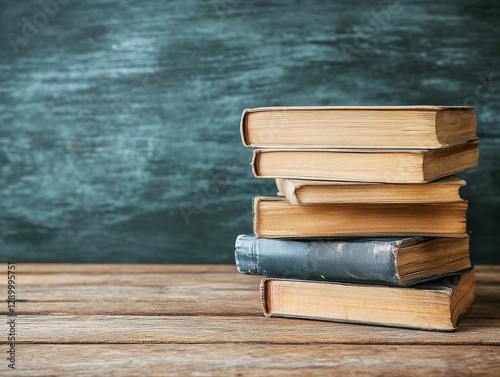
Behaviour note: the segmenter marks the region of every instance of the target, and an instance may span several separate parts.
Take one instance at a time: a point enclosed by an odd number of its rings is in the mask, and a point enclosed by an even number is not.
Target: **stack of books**
[[[274,197],[255,197],[254,202],[254,235],[238,235],[235,254],[238,272],[265,276],[261,283],[261,296],[265,316],[313,319],[446,331],[455,330],[458,319],[471,305],[475,297],[475,279],[469,251],[469,237],[466,231],[466,214],[468,203],[460,198],[459,189],[467,183],[453,174],[477,166],[479,154],[474,107],[400,106],[394,107],[287,107],[247,109],[242,113],[241,128],[243,145],[255,148],[251,165],[255,177],[276,179],[278,195]]]

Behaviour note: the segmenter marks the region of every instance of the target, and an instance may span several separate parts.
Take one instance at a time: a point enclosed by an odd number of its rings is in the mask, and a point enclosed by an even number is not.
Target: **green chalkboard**
[[[404,105],[409,104],[476,105],[480,140],[480,167],[459,175],[469,182],[462,195],[470,201],[468,217],[472,243],[472,258],[475,263],[499,263],[498,236],[500,229],[500,167],[497,156],[500,146],[500,46],[500,2],[456,1],[259,1],[227,0],[188,1],[48,0],[40,1],[0,1],[0,260],[55,262],[234,263],[234,240],[238,234],[251,232],[251,197],[276,192],[272,181],[253,179],[249,165],[251,153],[241,145],[238,128],[241,111],[247,107],[282,105]]]

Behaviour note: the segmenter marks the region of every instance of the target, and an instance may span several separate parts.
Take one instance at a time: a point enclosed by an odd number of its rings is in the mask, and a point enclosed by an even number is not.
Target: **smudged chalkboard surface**
[[[252,1],[234,0],[133,2],[113,0],[49,1],[45,3],[0,1],[0,254],[1,260],[59,262],[224,262],[233,263],[235,235],[251,231],[251,195],[276,193],[272,181],[253,179],[249,165],[250,151],[242,147],[237,129],[241,112],[245,107],[280,105],[393,105],[418,104],[477,105],[478,131],[481,141],[480,167],[459,175],[469,182],[462,194],[470,201],[469,228],[472,232],[472,259],[477,263],[500,262],[497,246],[500,227],[500,167],[497,156],[500,146],[500,46],[500,4],[470,0],[409,2],[400,0],[378,3],[367,1]]]

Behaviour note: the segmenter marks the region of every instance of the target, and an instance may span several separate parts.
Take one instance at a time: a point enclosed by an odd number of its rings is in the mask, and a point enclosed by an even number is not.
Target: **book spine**
[[[262,275],[278,278],[287,278],[308,280],[377,283],[397,285],[403,285],[397,270],[396,257],[399,247],[399,241],[380,241],[372,240],[359,242],[335,240],[301,240],[258,239],[253,236],[242,235],[237,238],[235,248],[235,257],[238,271],[245,274]]]
[[[271,312],[269,309],[272,305],[270,297],[269,284],[275,279],[265,278],[260,282],[261,303],[263,310],[264,317],[273,318],[302,319],[311,320],[331,322],[377,326],[382,326],[409,329],[432,331],[451,332],[456,330],[456,323],[451,322],[447,325],[433,326],[429,323],[427,326],[414,324],[410,316],[407,323],[402,323],[398,324],[389,322],[362,320],[356,320],[338,317],[321,317],[309,315],[298,314],[276,313]],[[465,311],[466,312],[472,303],[470,303]]]
[[[264,315],[267,317],[272,317],[269,310],[268,305],[268,294],[266,284],[266,282],[270,279],[264,278],[261,280],[260,287],[261,299],[261,303]]]
[[[258,269],[257,267],[259,263],[258,259],[258,254],[253,252],[253,237],[245,235],[241,235],[237,237],[235,244],[235,262],[238,272],[245,274],[252,274],[259,275]]]
[[[246,148],[251,147],[247,137],[247,122],[248,114],[250,111],[250,109],[245,109],[242,113],[241,119],[240,122],[240,132],[242,143]]]
[[[261,151],[259,150],[254,150],[253,153],[251,165],[253,175],[257,178],[261,177],[260,176],[259,165],[259,160]]]

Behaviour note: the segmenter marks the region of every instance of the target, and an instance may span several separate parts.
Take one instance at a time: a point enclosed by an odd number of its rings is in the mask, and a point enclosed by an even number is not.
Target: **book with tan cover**
[[[477,139],[474,107],[458,106],[338,106],[336,107],[269,107],[245,109],[242,114],[240,127],[242,142],[246,147],[271,148],[379,148],[428,149],[441,148]]]
[[[479,141],[472,141],[467,143],[446,148],[430,150],[378,150],[372,149],[356,150],[334,149],[262,149],[254,150],[252,165],[254,176],[261,178],[279,178],[345,181],[391,183],[426,183],[477,166],[479,155]]]
[[[394,287],[378,285],[367,285],[317,281],[278,279],[263,279],[261,283],[261,295],[264,314],[269,317],[281,317],[367,324],[430,330],[451,331],[455,330],[459,317],[465,313],[475,299],[475,272],[471,271],[455,278],[449,278],[410,287]]]
[[[398,184],[362,182],[322,181],[287,179],[275,179],[278,190],[278,195],[286,197],[290,203],[298,205],[338,203],[424,203],[461,201],[459,189],[466,185],[465,181],[454,176],[450,176],[432,182],[428,184]]]
[[[466,227],[466,213],[468,205],[467,201],[444,203],[398,203],[388,204],[382,203],[317,204],[300,206],[292,204],[282,197],[255,197],[254,202],[254,235],[259,238],[295,238],[318,237],[378,237],[411,236],[444,237],[465,237]]]

